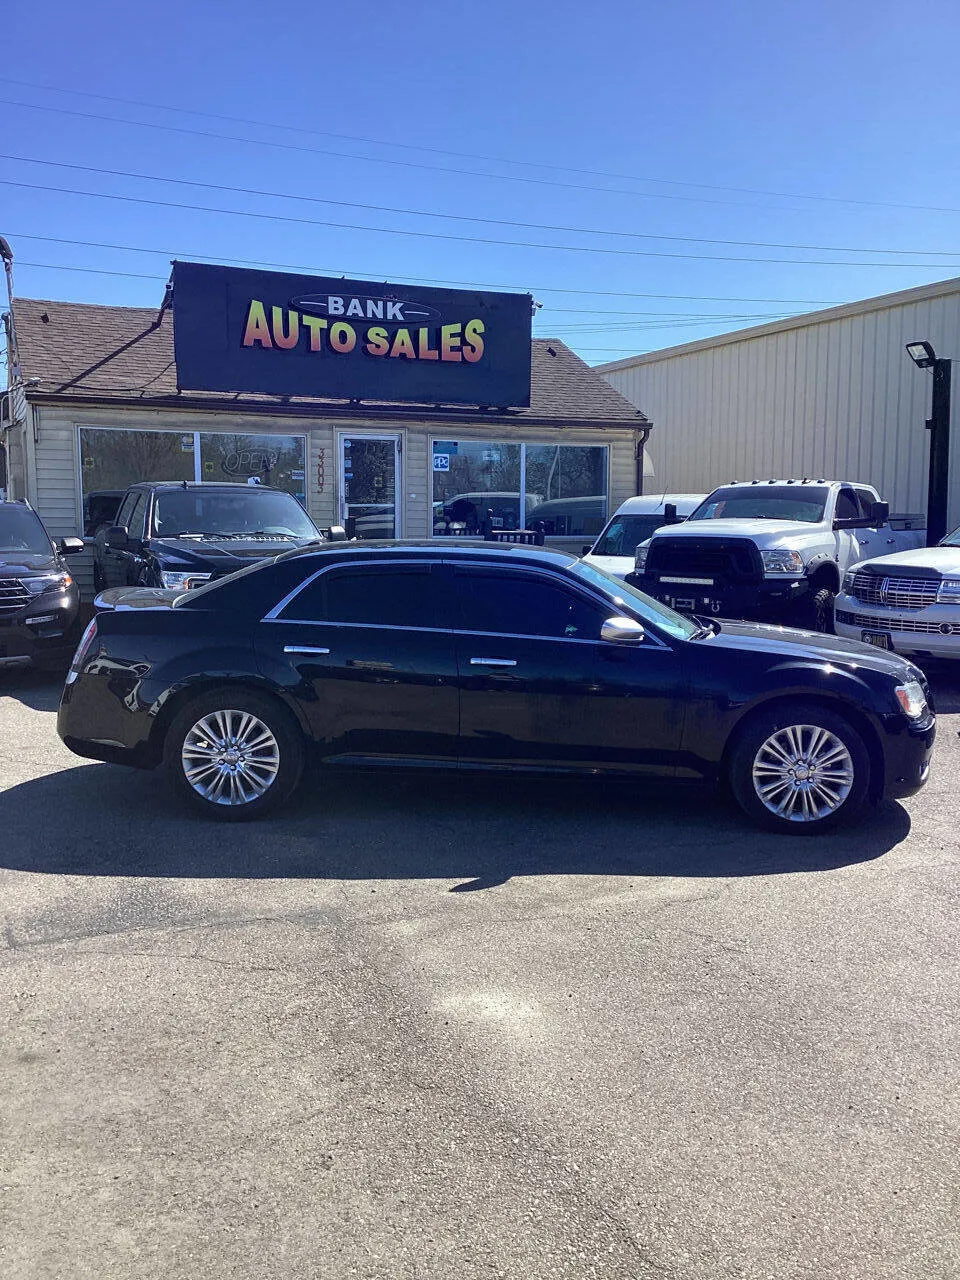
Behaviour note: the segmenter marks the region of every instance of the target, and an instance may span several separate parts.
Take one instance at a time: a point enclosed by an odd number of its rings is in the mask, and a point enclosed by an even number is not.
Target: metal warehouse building
[[[643,410],[656,426],[654,458],[657,488],[677,492],[705,491],[732,479],[820,476],[858,480],[878,486],[895,511],[924,512],[927,500],[928,434],[923,428],[931,408],[931,377],[915,366],[904,350],[907,341],[928,340],[942,359],[960,358],[960,279],[953,279],[604,364],[600,369],[611,385]],[[960,524],[960,450],[956,391],[953,409],[949,528]]]

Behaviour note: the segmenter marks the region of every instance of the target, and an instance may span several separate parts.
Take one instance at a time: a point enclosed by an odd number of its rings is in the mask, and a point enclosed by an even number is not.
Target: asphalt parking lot
[[[46,676],[0,673],[0,1055],[0,1275],[14,1277],[150,1277],[603,1278],[876,1280],[960,1276],[960,880],[960,673],[936,677],[941,734],[931,783],[918,798],[882,807],[862,826],[818,841],[755,833],[729,804],[709,793],[584,782],[369,775],[312,780],[293,809],[263,824],[222,828],[178,809],[157,776],[77,760],[54,735],[58,687]]]

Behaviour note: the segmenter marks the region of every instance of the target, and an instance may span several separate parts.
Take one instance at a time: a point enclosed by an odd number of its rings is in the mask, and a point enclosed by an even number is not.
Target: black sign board
[[[335,398],[526,407],[530,402],[532,300],[528,295],[437,289],[175,262],[173,269],[174,340],[178,389]]]

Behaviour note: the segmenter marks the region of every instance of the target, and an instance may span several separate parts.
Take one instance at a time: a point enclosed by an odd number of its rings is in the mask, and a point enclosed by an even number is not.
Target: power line
[[[0,159],[105,176],[118,177],[246,195],[424,218],[535,230],[632,239],[742,247],[781,249],[809,252],[874,253],[891,256],[902,255],[915,257],[934,256],[956,257],[960,251],[893,249],[723,239],[659,234],[552,224],[533,223],[471,215],[464,215],[352,201],[346,201],[280,191],[235,186],[167,176],[0,153]]]
[[[213,257],[195,252],[138,246],[10,232],[10,238],[163,256],[172,260],[177,258],[235,265],[283,270],[319,275],[347,275],[353,279],[372,278],[369,271],[344,272],[342,268],[318,268],[314,266],[219,256]],[[614,297],[679,301],[753,303],[824,307],[841,305],[827,300],[738,297],[707,295],[685,295],[582,289],[552,286],[530,286],[538,294],[557,293],[581,296]],[[486,289],[516,289],[515,283],[510,285],[442,278],[430,278],[393,275],[392,279],[407,283],[433,284]]]
[[[559,245],[471,236],[460,236],[443,233],[384,227],[374,227],[323,220],[191,204],[186,202],[166,201],[143,197],[97,192],[4,179],[0,179],[2,185],[24,189],[146,205],[153,207],[198,211],[222,215],[293,224],[453,242],[611,256],[644,257],[671,259],[752,263],[764,265],[827,265],[831,266],[907,268],[926,267],[937,270],[958,267],[960,263],[915,263],[875,262],[811,259],[759,258],[729,255],[695,254],[633,249],[619,249],[591,246]]]
[[[568,325],[550,326],[554,331],[581,329],[598,332],[629,331],[635,328],[660,327],[658,324],[644,323],[650,319],[668,317],[664,323],[667,328],[675,324],[694,323],[716,320],[720,321],[765,319],[772,320],[783,318],[785,313],[766,313],[758,315],[733,313],[729,314],[703,313],[674,313],[654,312],[637,313],[638,321],[612,325]],[[24,267],[136,279],[165,283],[167,276],[99,268],[20,260],[19,265]]]
[[[54,92],[152,110],[165,111],[245,125],[338,140],[499,164],[506,164],[620,181],[654,183],[741,194],[759,195],[779,199],[798,199],[821,202],[932,212],[960,212],[954,208],[858,198],[761,189],[695,182],[659,177],[640,176],[531,161],[489,156],[482,154],[331,132],[271,121],[258,120],[158,103],[150,103],[115,96],[24,81],[0,76],[0,82],[44,92]],[[114,117],[94,117],[121,123],[136,124],[145,122],[121,120]],[[57,110],[27,103],[13,103],[22,106],[36,106],[40,109]],[[643,196],[647,193],[623,193]],[[498,177],[507,175],[476,175]]]

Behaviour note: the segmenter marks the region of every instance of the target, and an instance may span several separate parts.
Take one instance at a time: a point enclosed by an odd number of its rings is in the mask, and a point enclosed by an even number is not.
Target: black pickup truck
[[[113,524],[98,529],[94,544],[94,583],[97,591],[124,586],[162,587],[187,590],[288,550],[322,542],[326,539],[295,498],[285,491],[255,485],[175,482],[134,484],[123,496]]]

